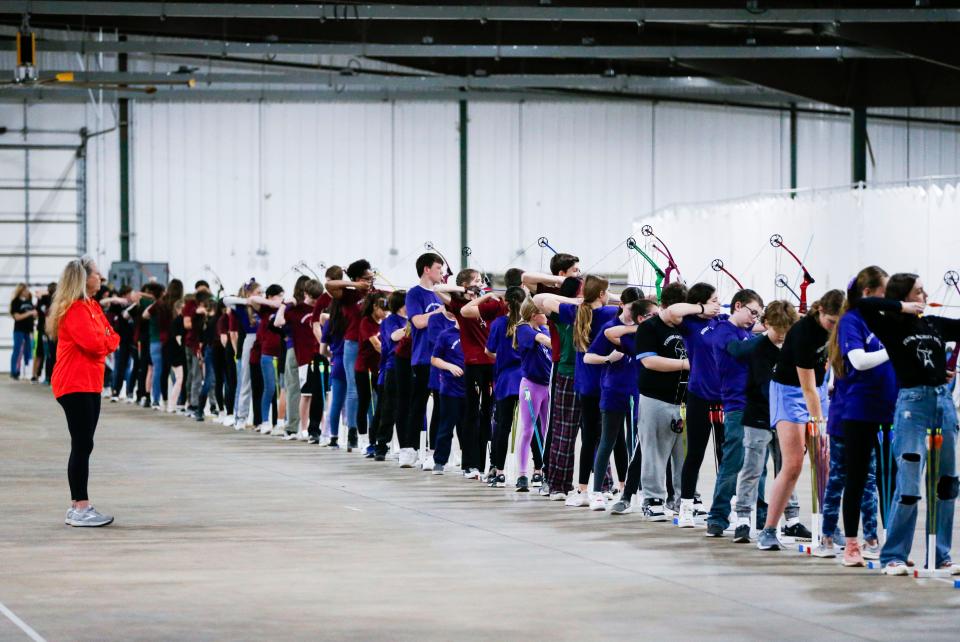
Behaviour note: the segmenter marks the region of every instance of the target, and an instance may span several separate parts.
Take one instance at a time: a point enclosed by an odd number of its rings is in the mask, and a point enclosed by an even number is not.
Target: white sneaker
[[[240,432],[238,431],[243,431],[245,430],[245,426],[243,422],[238,422],[233,425],[234,430]]]
[[[230,414],[224,416],[221,423],[225,426],[231,426],[235,424],[236,420],[234,415]]]
[[[680,528],[695,528],[694,507],[694,499],[681,499],[680,504],[677,525]]]
[[[462,472],[465,479],[470,479],[479,480],[482,476],[479,470],[475,468],[472,468],[467,471]]]
[[[264,423],[260,426],[259,430],[260,434],[270,434],[272,431],[272,427],[270,423]]]
[[[282,437],[287,434],[285,430],[278,425],[271,430],[269,434],[272,436],[278,436]]]
[[[552,501],[565,501],[567,498],[567,494],[559,491],[551,492],[548,498]]]
[[[412,468],[416,465],[417,459],[417,450],[410,448],[404,448],[400,450],[398,461],[400,468]]]
[[[434,461],[432,453],[428,453],[424,459],[422,463],[421,467],[423,471],[432,471],[434,467]]]
[[[285,419],[278,419],[277,422],[277,428],[278,428],[285,431],[283,432],[286,432],[285,428],[286,430],[287,423]]]
[[[284,435],[282,439],[285,441],[292,441],[297,439],[299,434],[295,433],[284,433]]]
[[[593,511],[605,511],[607,508],[607,503],[603,493],[589,493],[589,508]]]
[[[589,501],[588,494],[577,489],[575,489],[568,494],[564,505],[571,507],[585,507],[589,505]]]
[[[308,441],[309,437],[309,435],[308,431],[299,431],[296,435],[296,439],[299,441],[304,441],[302,442]]]

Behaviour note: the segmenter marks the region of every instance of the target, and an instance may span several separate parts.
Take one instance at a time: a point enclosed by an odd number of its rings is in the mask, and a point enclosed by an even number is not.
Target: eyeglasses
[[[763,311],[747,306],[747,308],[750,312],[752,318],[757,319],[755,318],[759,318]]]

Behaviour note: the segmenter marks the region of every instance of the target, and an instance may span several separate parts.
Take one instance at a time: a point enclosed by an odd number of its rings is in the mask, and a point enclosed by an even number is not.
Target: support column
[[[866,107],[855,107],[852,113],[852,148],[851,152],[852,164],[852,183],[865,183],[867,179],[867,152],[866,143],[867,139],[866,122]]]
[[[468,201],[467,168],[468,132],[468,112],[466,100],[459,100],[459,140],[460,162],[460,236],[461,258],[461,269],[468,267],[468,256],[465,249],[468,245]]]
[[[130,241],[130,213],[129,146],[129,127],[130,121],[129,100],[121,97],[118,101],[119,138],[120,198],[120,261],[130,261],[129,245]],[[127,72],[127,54],[121,53],[118,57],[118,71]],[[120,35],[120,41],[126,41],[126,36]]]
[[[790,182],[791,198],[796,198],[796,191],[798,186],[797,181],[798,150],[797,139],[798,115],[797,108],[795,103],[791,103],[790,107],[789,118],[790,170]]]

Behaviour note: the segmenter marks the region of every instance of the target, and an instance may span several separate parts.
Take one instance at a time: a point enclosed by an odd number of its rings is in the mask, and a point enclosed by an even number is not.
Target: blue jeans
[[[359,347],[358,342],[351,340],[345,340],[344,344],[343,361],[346,374],[346,419],[348,427],[355,428],[358,426],[357,419],[357,415],[359,403],[359,398],[356,381],[354,374],[355,368],[355,363],[358,355]]]
[[[25,368],[30,364],[32,353],[32,334],[26,332],[14,331],[13,336],[13,347],[11,355],[10,370],[11,375],[17,377],[20,375],[20,370],[21,356]]]
[[[886,542],[881,553],[881,563],[886,564],[892,561],[907,562],[914,537],[919,503],[926,480],[925,469],[927,454],[926,438],[928,428],[941,427],[943,436],[936,504],[938,515],[936,530],[937,544],[936,561],[937,567],[950,560],[955,501],[957,493],[956,460],[957,417],[947,385],[937,387],[925,386],[901,389],[898,395],[893,426],[893,451],[898,464],[896,487]]]
[[[270,356],[261,356],[260,364],[263,377],[263,391],[261,399],[261,416],[263,423],[270,423],[270,415],[272,402],[276,387],[276,373],[275,358]]]
[[[347,392],[347,380],[336,377],[331,377],[331,394],[329,414],[329,429],[331,437],[338,437],[339,433],[339,426],[341,415],[344,405]]]
[[[161,388],[163,367],[163,344],[158,341],[150,341],[150,354],[153,370],[151,386],[152,405],[161,405],[162,392]]]
[[[744,432],[742,423],[743,411],[731,411],[724,414],[724,434],[723,449],[720,468],[716,481],[712,503],[707,520],[708,524],[716,524],[722,526],[725,530],[729,525],[729,515],[731,511],[731,500],[736,491],[738,475],[742,467],[744,458],[743,439]]]
[[[210,391],[215,384],[216,378],[216,374],[214,366],[214,347],[205,345],[203,355],[204,371],[202,385],[200,393],[200,401],[201,405],[200,409],[201,415],[203,411],[202,405],[205,404]]]
[[[846,482],[846,452],[843,437],[830,436],[829,445],[830,449],[829,474],[822,507],[822,536],[837,538],[837,527],[840,515],[842,495]],[[877,540],[877,499],[876,476],[876,459],[872,456],[861,505],[864,539],[870,541]]]

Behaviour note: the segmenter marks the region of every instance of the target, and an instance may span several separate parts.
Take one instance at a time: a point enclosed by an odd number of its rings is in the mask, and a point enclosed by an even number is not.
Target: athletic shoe
[[[493,482],[491,483],[491,487],[498,488],[505,488],[506,483],[506,479],[504,474],[497,474]]]
[[[548,483],[542,483],[537,492],[538,495],[549,499],[551,492]]]
[[[872,545],[866,542],[865,541],[861,549],[862,556],[866,560],[878,560],[879,558],[881,548],[878,541]]]
[[[631,500],[626,498],[621,498],[613,504],[609,512],[613,515],[619,515],[628,514],[633,512],[633,506]]]
[[[884,575],[897,576],[905,576],[909,574],[909,568],[903,561],[892,561],[883,566],[882,572]]]
[[[668,498],[665,503],[665,512],[669,515],[674,515],[679,513],[679,498]]]
[[[312,445],[318,445],[320,441],[320,440],[319,436],[315,435],[310,435],[308,438],[308,443]],[[379,461],[383,461],[382,457]]]
[[[67,525],[75,527],[99,527],[111,524],[115,519],[111,516],[100,514],[92,505],[88,505],[84,510],[73,509],[68,512],[65,522]]]
[[[444,473],[444,465],[442,464],[435,464],[432,468],[432,474],[435,475],[443,475]]]
[[[422,463],[422,470],[428,471],[433,469],[434,465],[433,455],[428,453],[424,459]]]
[[[589,493],[589,508],[593,511],[605,511],[607,507],[606,499],[602,493]]]
[[[618,497],[620,492],[618,488],[615,487],[611,489],[602,492],[605,499],[609,501],[615,501]]]
[[[810,552],[812,556],[822,558],[835,558],[837,553],[835,547],[834,541],[830,538],[822,538],[820,544]]]
[[[495,482],[497,475],[496,471],[493,469],[491,469],[483,480],[487,485],[491,485]]]
[[[541,488],[543,485],[543,477],[542,473],[535,472],[532,476],[530,485],[534,488]]]
[[[708,512],[703,509],[704,505],[699,495],[696,495],[693,501],[693,513],[694,519],[708,515]]]
[[[337,437],[331,437],[329,441],[326,445],[326,447],[336,450],[336,449],[340,449],[340,446]]]
[[[305,430],[295,433],[297,441],[308,441],[309,439],[309,432]]]
[[[161,411],[161,407],[159,404],[155,404],[151,406],[152,410],[157,411]]]
[[[236,422],[233,427],[235,431],[244,431],[245,429],[245,424],[241,422]]]
[[[349,428],[348,432],[348,436],[347,453],[351,452],[358,447],[358,435],[357,428]]]
[[[285,441],[292,441],[297,439],[297,433],[288,433],[284,432],[282,439]]]
[[[374,461],[379,462],[384,462],[386,459],[386,453],[376,453],[373,458]]]
[[[680,528],[695,528],[694,507],[694,501],[690,499],[680,499],[679,512],[677,522],[677,526]]]
[[[411,468],[415,465],[417,456],[415,450],[410,448],[404,448],[400,450],[398,463],[401,468]]]
[[[707,526],[706,537],[714,537],[716,538],[723,537],[725,529],[722,525],[715,523],[708,523]]]
[[[475,468],[472,468],[466,471],[463,471],[463,477],[466,479],[470,479],[479,480],[482,476],[479,470]]]
[[[233,426],[236,420],[234,415],[228,414],[223,418],[222,423],[225,426]]]
[[[112,403],[116,403],[120,400],[118,395],[112,395],[110,398],[110,402]],[[31,379],[31,383],[37,383],[37,379]]]
[[[276,427],[286,432],[287,423],[285,419],[279,419],[278,418]]]
[[[529,492],[529,487],[528,478],[522,475],[518,477],[516,484],[516,492],[523,493]]]
[[[848,541],[844,551],[842,563],[844,567],[865,567],[865,562],[860,550],[859,542],[857,539],[853,539]]]
[[[960,575],[960,566],[955,565],[949,560],[937,567],[937,570],[946,571],[949,575],[954,576]]]
[[[270,434],[273,432],[273,428],[270,423],[263,423],[259,429],[259,434]]]
[[[643,514],[647,521],[656,522],[660,522],[667,521],[668,517],[665,512],[664,507],[664,500],[657,498],[653,498],[644,502],[643,509]]]
[[[372,444],[371,444],[366,447],[365,454],[366,458],[372,458],[376,453],[376,446]]]
[[[751,530],[748,521],[744,521],[736,526],[733,541],[735,543],[750,543],[751,539]]]
[[[796,541],[812,541],[812,534],[810,530],[806,528],[803,524],[798,521],[796,523],[785,525],[781,531],[782,535],[795,538]]]
[[[279,424],[271,430],[269,434],[272,436],[276,436],[283,437],[288,434],[285,429],[279,426]]]
[[[759,550],[781,550],[782,545],[777,536],[777,529],[773,527],[762,529],[758,537],[757,546]]]
[[[568,497],[567,493],[562,492],[558,491],[553,491],[549,496],[550,501],[565,501]]]
[[[589,500],[586,492],[582,492],[578,489],[573,489],[567,496],[565,503],[566,506],[573,507],[585,507],[589,505]]]

